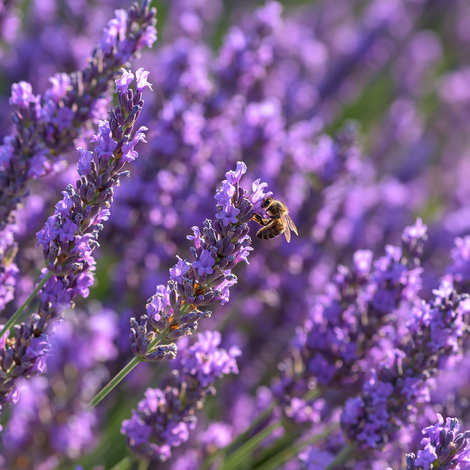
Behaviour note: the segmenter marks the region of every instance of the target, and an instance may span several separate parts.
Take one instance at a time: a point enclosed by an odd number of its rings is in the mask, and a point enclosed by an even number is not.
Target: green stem
[[[96,407],[124,378],[143,360],[136,356],[129,361],[98,393],[94,396],[89,405],[91,407]],[[161,334],[160,336],[153,339],[148,348],[148,352],[151,352],[153,348],[165,339],[170,328],[166,328]]]
[[[298,433],[285,432],[282,436],[277,439],[271,444],[265,448],[261,451],[259,453],[253,463],[253,468],[258,468],[258,466],[263,466],[266,462],[270,461],[278,455],[295,444],[295,442],[301,435]]]
[[[94,407],[98,405],[120,382],[141,362],[138,357],[134,357],[103,387],[95,396],[94,396],[90,403],[90,407]]]
[[[278,452],[267,459],[260,459],[258,464],[256,461],[253,469],[258,470],[275,470],[281,467],[281,465],[297,455],[305,447],[322,441],[329,436],[337,429],[336,425],[329,426],[322,432],[306,439],[291,443],[287,442],[281,442],[285,444]],[[277,440],[279,442],[281,438]]]
[[[222,465],[221,470],[225,470],[240,469],[242,465],[247,459],[253,451],[257,448],[259,444],[272,434],[273,431],[281,426],[281,422],[276,422],[265,428],[253,436],[239,448],[227,457],[224,461]]]
[[[266,409],[254,420],[250,426],[240,433],[226,446],[216,451],[207,457],[200,468],[200,470],[208,470],[216,459],[224,454],[230,453],[231,449],[235,448],[238,443],[246,439],[253,431],[258,426],[271,414],[277,402],[273,401],[273,403]],[[312,389],[302,398],[307,399],[315,398],[320,395],[318,389]],[[284,435],[274,442],[278,443],[286,441],[292,441],[296,439],[296,436],[288,436]]]
[[[129,470],[131,467],[132,463],[132,459],[130,457],[126,457],[124,458],[111,468],[111,470]]]
[[[342,450],[341,450],[339,454],[337,454],[333,461],[326,467],[326,470],[331,470],[343,468],[344,463],[346,463],[355,451],[355,444],[348,443]]]
[[[312,440],[312,438],[302,441],[295,443],[277,454],[270,459],[259,466],[254,467],[257,470],[275,470],[280,468],[283,464],[287,462],[291,459],[298,455],[301,450],[309,445],[313,444],[319,440],[322,436],[315,436]]]
[[[35,288],[28,297],[25,301],[14,313],[5,324],[0,333],[0,338],[13,326],[16,324],[23,313],[33,300],[39,291],[50,278],[52,277],[53,273],[48,271],[45,275],[37,284]]]
[[[262,412],[252,423],[252,424],[238,435],[227,447],[221,450],[225,450],[230,447],[234,447],[240,442],[246,439],[253,431],[257,427],[266,419],[270,416],[274,408],[274,402],[269,407]]]
[[[138,466],[138,470],[147,470],[149,465],[149,462],[145,459],[141,459]]]

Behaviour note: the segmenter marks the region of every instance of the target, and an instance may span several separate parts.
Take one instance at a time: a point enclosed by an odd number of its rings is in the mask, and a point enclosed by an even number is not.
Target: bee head
[[[262,204],[262,208],[266,209],[267,208],[270,206],[273,200],[273,198],[272,197],[269,197],[265,198]]]

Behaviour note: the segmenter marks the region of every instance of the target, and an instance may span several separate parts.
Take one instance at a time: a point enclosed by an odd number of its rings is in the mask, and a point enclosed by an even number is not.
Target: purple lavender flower
[[[104,265],[97,267],[101,287],[93,293],[131,314],[160,283],[143,314],[131,322],[132,363],[166,358],[176,354],[176,337],[194,331],[198,320],[217,307],[217,316],[209,322],[209,329],[225,329],[228,345],[238,344],[245,351],[239,365],[243,373],[222,390],[207,418],[227,421],[220,428],[207,421],[189,449],[182,449],[192,423],[177,420],[166,428],[165,440],[152,441],[152,426],[138,415],[130,426],[136,445],[155,445],[163,459],[171,453],[182,458],[163,466],[187,470],[204,466],[204,458],[236,437],[274,397],[266,393],[263,407],[256,406],[252,391],[270,379],[291,338],[294,324],[301,324],[274,398],[282,400],[282,410],[293,420],[280,443],[289,452],[288,439],[306,429],[297,422],[315,423],[309,434],[338,419],[340,406],[351,396],[343,421],[353,426],[364,417],[364,394],[372,394],[366,413],[377,412],[375,424],[404,419],[400,413],[420,400],[395,395],[401,384],[387,382],[386,364],[403,358],[401,344],[410,339],[409,320],[421,306],[418,289],[427,300],[437,278],[434,269],[448,257],[449,229],[463,238],[468,234],[468,164],[454,164],[468,157],[462,132],[468,125],[468,70],[460,69],[470,42],[467,0],[455,0],[443,10],[435,0],[345,0],[312,2],[296,12],[289,7],[282,19],[280,3],[270,2],[231,27],[219,50],[204,43],[220,13],[220,0],[171,0],[164,34],[171,34],[171,45],[155,50],[148,62],[157,92],[144,119],[153,135],[148,158],[137,160],[138,175],[115,192],[119,208],[113,206],[114,230],[107,223]],[[49,140],[28,161],[27,181],[32,179],[42,210],[25,203],[24,217],[16,216],[17,228],[9,222],[0,238],[0,305],[12,299],[17,267],[12,262],[16,246],[6,242],[13,234],[22,244],[19,260],[22,270],[18,303],[34,288],[30,274],[43,263],[29,239],[56,191],[73,171],[43,179],[58,167],[52,142],[67,138],[77,123],[77,109],[65,105],[77,88],[73,74],[55,74],[46,93],[36,96],[52,71],[79,69],[94,29],[109,8],[120,8],[124,0],[109,0],[105,6],[91,0],[44,0],[28,3],[34,23],[22,21],[16,41],[0,44],[3,83],[17,81],[11,101],[26,128],[36,131],[35,119],[46,122]],[[254,242],[256,250],[238,283],[232,267],[251,255],[249,243],[232,251],[231,229],[239,224],[244,211],[235,204],[242,165],[229,175],[216,195],[217,213],[213,213],[215,187],[236,160],[243,160],[286,203],[302,234],[289,246],[280,238],[266,243]],[[52,262],[54,271],[61,269],[63,248],[77,247],[77,257],[69,267],[77,281],[64,289],[62,272],[48,282],[47,303],[69,305],[71,294],[87,297],[94,275],[94,232],[75,237],[82,222],[68,217],[77,207],[68,191],[40,235],[40,246],[50,250],[51,240],[61,249]],[[319,135],[350,114],[345,104],[366,101],[377,92],[392,103],[380,117],[380,100],[374,100],[367,140],[373,155],[360,155],[357,139]],[[116,57],[116,68],[128,52],[124,37],[140,33],[137,23],[129,33],[127,13],[120,9],[106,28],[99,49],[95,78],[107,75],[107,56]],[[375,470],[402,465],[403,448],[419,448],[406,425],[387,434],[393,441],[380,452],[363,452],[371,457],[367,463],[348,462],[344,468]],[[117,141],[110,137],[111,125],[99,123],[98,140],[90,151],[82,141],[77,171],[88,180],[93,174],[95,149],[111,165]],[[283,470],[326,467],[345,440],[337,433],[327,442],[319,441],[297,460],[283,464]],[[59,444],[48,465],[55,468],[59,458],[73,455],[73,433],[84,430],[77,440],[77,454],[91,441],[86,419],[68,420],[54,437]],[[460,387],[450,401],[435,400],[433,406],[445,415],[469,418],[466,374],[460,374]],[[25,431],[30,460],[19,452],[0,467],[47,467],[29,438],[36,424],[33,417],[31,426],[10,426],[8,433]],[[465,243],[455,249],[449,275],[458,294],[467,289]],[[428,94],[441,78],[440,39],[451,52],[456,77],[429,101]],[[419,224],[404,232],[401,245],[387,246],[416,212],[430,221],[430,242],[423,254],[424,225]],[[44,334],[29,345],[23,361],[35,361],[35,372],[44,369]],[[452,348],[461,342],[445,336],[446,322],[434,325],[430,334],[436,348]],[[16,130],[0,150],[0,167],[8,167],[16,146]],[[145,398],[145,409],[169,402],[163,385]],[[134,145],[144,134],[138,133],[122,147],[122,162],[136,159]],[[257,181],[251,189],[254,212],[265,196],[265,188]],[[126,385],[150,380],[151,367],[141,367]],[[212,222],[193,229],[188,255],[184,250],[186,229],[207,218]],[[250,459],[256,467],[272,442],[270,437]],[[153,27],[147,27],[138,41],[139,47],[156,39]],[[109,216],[104,206],[89,223],[97,228]],[[55,409],[47,403],[29,408],[39,417]],[[454,362],[442,357],[436,367],[459,371]],[[117,89],[126,94],[131,76],[118,79]],[[134,73],[138,90],[148,79],[143,73]],[[65,362],[86,361],[87,355],[68,355]],[[428,107],[440,99],[437,120]],[[236,302],[229,302],[231,287],[237,283]],[[25,24],[36,44],[24,41]],[[39,439],[52,442],[37,423]],[[98,123],[95,111],[89,111],[88,122]],[[126,394],[120,394],[115,409],[120,409]],[[33,76],[32,88],[20,82]],[[93,342],[88,356],[101,347]],[[109,459],[118,459],[119,448]],[[414,13],[423,9],[422,20]]]
[[[436,424],[427,427],[422,430],[423,439],[421,441],[421,448],[416,453],[410,453],[406,455],[406,466],[404,470],[415,470],[448,469],[465,470],[470,464],[470,431],[460,432],[461,426],[458,418],[444,418],[438,413]]]
[[[30,380],[21,380],[18,386],[19,392],[19,404],[13,408],[10,419],[2,435],[2,455],[4,468],[37,468],[53,470],[64,457],[72,459],[78,458],[95,444],[98,418],[93,410],[84,407],[84,403],[96,389],[107,374],[102,362],[115,358],[118,352],[114,344],[117,333],[117,316],[113,311],[103,310],[90,315],[80,311],[74,312],[74,316],[56,324],[50,331],[50,350],[45,359],[47,366],[47,374],[42,377],[34,377]]]
[[[220,422],[212,422],[208,427],[202,434],[200,438],[202,444],[208,449],[217,449],[222,448],[228,445],[231,441],[233,436],[232,435],[231,428],[228,424]]]
[[[235,27],[229,31],[220,53],[217,66],[217,77],[221,88],[218,100],[223,100],[235,91],[251,98],[258,97],[262,92],[261,85],[274,61],[274,34],[281,24],[282,6],[277,2],[271,1],[254,13],[254,21],[249,22],[243,30]]]
[[[93,118],[94,111],[120,67],[124,64],[155,36],[155,10],[149,8],[147,0],[144,0],[141,6],[133,5],[129,11],[117,10],[115,19],[110,21],[104,35],[106,47],[95,50],[86,69],[70,76],[60,74],[50,78],[51,85],[42,98],[33,94],[31,84],[24,82],[17,83],[12,86],[10,102],[13,108],[12,117],[16,130],[14,134],[5,138],[0,150],[0,231],[0,239],[11,235],[14,231],[15,212],[24,199],[29,181],[50,172],[55,155],[61,154],[70,149],[74,141]],[[14,277],[12,267],[8,276],[0,276],[0,289],[11,291]],[[115,23],[120,23],[120,28],[110,41],[110,31]],[[3,307],[9,296],[0,296],[0,311]],[[4,264],[5,251],[0,250],[0,266]],[[8,252],[16,250],[13,238]]]
[[[14,35],[15,31],[18,27],[19,21],[18,16],[18,12],[15,11],[15,2],[12,0],[4,0],[0,8],[0,39],[7,42]]]
[[[28,109],[30,106],[30,104],[36,105],[39,101],[39,97],[33,95],[32,90],[32,86],[28,83],[23,81],[18,83],[13,84],[11,94],[10,100],[9,101],[10,105],[15,106],[21,109]],[[38,110],[36,106],[33,106],[36,112]]]
[[[232,348],[228,351],[219,347],[221,339],[219,332],[207,332],[199,335],[197,341],[190,347],[180,347],[180,353],[172,365],[172,375],[168,380],[165,389],[147,389],[144,397],[133,411],[130,419],[123,421],[121,431],[127,438],[128,444],[133,451],[152,460],[161,461],[168,460],[171,456],[173,448],[181,445],[189,439],[190,431],[194,429],[196,422],[195,412],[202,406],[207,395],[215,394],[214,383],[225,375],[238,372],[236,357],[241,354],[238,348]],[[185,342],[185,338],[180,341]]]
[[[250,192],[241,188],[240,182],[247,169],[243,162],[238,162],[235,170],[226,172],[226,178],[219,187],[215,196],[217,207],[215,220],[206,219],[201,230],[198,226],[193,227],[193,234],[186,237],[194,243],[191,248],[192,262],[179,258],[177,263],[170,271],[170,281],[165,285],[159,285],[147,304],[145,314],[138,320],[131,318],[131,346],[134,353],[144,359],[163,359],[167,354],[175,354],[175,348],[172,341],[183,335],[190,335],[196,330],[200,319],[210,317],[209,306],[228,302],[229,288],[238,281],[232,270],[241,261],[246,261],[251,250],[248,223],[255,213],[262,211],[261,206],[263,200],[270,194],[265,191],[267,184],[254,181]],[[231,210],[236,214],[232,220],[228,221],[219,215]],[[153,349],[152,345],[157,337],[162,344]]]
[[[135,5],[128,11],[118,10],[115,19],[109,23],[120,22],[122,31],[115,38],[111,48],[104,50],[96,50],[87,68],[83,71],[66,79],[62,74],[51,78],[51,86],[42,99],[33,95],[31,85],[25,82],[13,85],[10,103],[15,106],[14,120],[18,133],[7,140],[7,147],[3,147],[4,151],[9,151],[8,165],[4,163],[0,177],[8,186],[2,185],[0,196],[2,210],[0,214],[1,228],[4,228],[9,219],[9,214],[17,207],[21,200],[21,194],[28,180],[30,160],[45,153],[49,159],[53,152],[60,153],[68,149],[83,125],[89,120],[94,105],[106,90],[109,83],[115,76],[120,67],[143,46],[139,42],[147,32],[147,28],[154,29],[155,11],[148,8],[148,4],[145,0],[142,6]],[[58,130],[51,126],[55,115],[65,109],[75,109],[73,118],[74,127]],[[116,56],[116,49],[125,53]],[[104,37],[109,36],[109,24]],[[63,92],[58,92],[59,84]],[[29,128],[34,125],[34,132]],[[38,140],[38,134],[43,138]],[[27,124],[27,128],[22,127]]]
[[[443,367],[448,359],[456,356],[459,352],[464,334],[466,318],[470,308],[470,299],[465,295],[459,295],[448,280],[444,280],[434,294],[431,304],[424,302],[413,310],[413,317],[408,326],[409,333],[404,338],[400,338],[386,356],[370,374],[362,389],[361,395],[348,400],[344,409],[341,420],[343,429],[347,436],[363,448],[377,448],[392,440],[400,427],[406,426],[417,412],[419,406],[429,401],[430,378],[435,375],[438,369]]]
[[[140,67],[142,68],[137,69],[135,76],[136,78],[136,87],[138,91],[141,91],[147,87],[152,90],[152,86],[150,82],[148,80],[149,71],[144,70],[144,68]]]
[[[220,14],[223,10],[223,6],[221,0],[175,0],[170,3],[169,17],[167,26],[170,31],[170,36],[173,41],[173,36],[179,37],[186,36],[194,40],[200,39],[201,37],[206,36],[219,18]]]
[[[101,121],[97,135],[91,140],[95,143],[93,151],[80,151],[79,179],[74,186],[68,185],[63,194],[63,199],[56,204],[54,214],[48,218],[43,228],[37,234],[38,243],[42,247],[47,266],[42,275],[52,274],[40,291],[38,312],[27,321],[15,327],[13,340],[7,342],[0,352],[0,364],[4,374],[1,379],[0,390],[0,399],[2,403],[9,398],[14,391],[15,383],[19,378],[32,376],[41,369],[41,359],[47,347],[44,334],[48,326],[75,297],[87,297],[94,280],[95,261],[93,253],[98,245],[98,235],[110,213],[109,208],[113,201],[114,188],[118,185],[121,177],[126,175],[124,168],[127,162],[134,159],[134,146],[142,139],[145,128],[133,129],[143,106],[142,92],[128,89],[126,93],[119,94],[119,104],[112,112],[108,121]]]
[[[313,446],[310,446],[309,448],[299,454],[299,458],[302,463],[305,470],[322,470],[326,468],[328,464],[332,462],[334,457],[330,452],[324,451]]]
[[[193,269],[197,270],[198,274],[202,277],[207,274],[212,274],[213,272],[212,266],[215,264],[215,259],[208,250],[202,250],[201,254],[198,260],[192,263]],[[231,222],[236,224],[236,218]],[[223,224],[227,226],[229,222],[227,224]]]
[[[419,219],[414,225],[404,229],[401,247],[386,246],[386,255],[373,261],[373,253],[367,250],[360,250],[354,253],[352,270],[340,265],[331,282],[326,287],[324,294],[313,299],[311,307],[303,327],[298,329],[291,354],[283,366],[283,377],[275,387],[281,401],[285,402],[287,415],[299,422],[316,419],[323,406],[321,401],[304,400],[303,396],[315,385],[323,390],[331,390],[329,395],[333,402],[342,401],[341,391],[351,387],[361,386],[365,374],[370,368],[370,363],[380,358],[380,349],[388,346],[382,339],[385,333],[399,335],[397,331],[393,332],[393,323],[399,315],[400,309],[407,310],[420,300],[417,295],[421,287],[421,269],[419,260],[427,235],[426,228]]]
[[[123,68],[121,77],[119,79],[115,80],[116,86],[116,92],[123,93],[124,95],[127,91],[129,86],[134,80],[134,74],[130,71],[127,70]]]
[[[459,237],[455,239],[455,245],[451,253],[452,260],[453,260],[448,269],[448,271],[457,286],[461,289],[466,289],[470,280],[470,235],[462,238]]]

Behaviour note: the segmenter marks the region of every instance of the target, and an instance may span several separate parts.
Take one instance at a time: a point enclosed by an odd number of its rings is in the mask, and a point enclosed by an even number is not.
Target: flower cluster
[[[3,446],[1,468],[32,468],[38,466],[44,470],[56,468],[62,456],[75,459],[94,445],[96,437],[97,417],[94,411],[85,407],[84,403],[107,375],[103,362],[116,358],[117,350],[114,344],[118,330],[115,312],[103,310],[91,316],[79,311],[73,312],[73,316],[55,325],[50,335],[50,350],[45,359],[47,366],[47,375],[22,381],[19,385],[20,397],[18,404],[14,407],[9,421],[1,436]]]
[[[130,89],[128,80],[125,87],[121,84],[122,78],[117,80],[118,104],[111,114],[109,120],[100,122],[98,133],[92,138],[93,150],[79,149],[78,173],[80,177],[74,186],[69,185],[63,193],[63,199],[56,204],[54,214],[48,218],[44,226],[37,234],[38,243],[42,247],[47,266],[42,275],[49,277],[40,291],[38,312],[27,321],[15,327],[13,338],[7,340],[0,353],[0,362],[3,373],[0,388],[1,403],[8,400],[14,392],[16,381],[22,377],[29,377],[43,368],[42,357],[48,345],[44,335],[51,321],[59,315],[62,309],[70,304],[75,297],[87,297],[94,280],[95,261],[93,253],[98,245],[97,239],[104,223],[109,217],[115,187],[119,184],[120,178],[129,173],[124,168],[128,162],[134,161],[138,155],[134,147],[144,139],[146,127],[134,128],[143,105],[142,90],[149,85],[146,80],[146,72],[140,68],[136,73],[136,89]],[[123,77],[134,76],[124,69]]]
[[[154,1],[143,0],[129,8],[129,0],[44,0],[32,2],[4,0],[0,7],[0,103],[6,111],[0,115],[0,309],[7,333],[0,340],[0,406],[15,402],[2,414],[3,438],[0,469],[121,468],[132,466],[167,469],[362,470],[404,467],[407,449],[410,469],[468,467],[468,437],[452,419],[429,426],[436,416],[457,416],[465,429],[470,418],[468,314],[470,201],[468,144],[470,19],[469,0],[346,0],[280,3],[270,0],[255,8],[252,2],[223,2],[219,0],[163,0],[159,17],[163,27],[157,49],[151,47],[156,38]],[[268,241],[251,237],[269,189],[286,207],[299,231],[288,244],[282,236]],[[119,327],[103,318],[102,305],[119,313]],[[136,410],[132,399],[150,386]],[[224,382],[216,379],[239,369],[241,373]],[[124,178],[126,162],[132,162],[132,178]],[[126,63],[136,57],[141,62],[130,72]],[[134,147],[144,138],[143,123],[148,146]],[[63,308],[78,305],[69,315]]]
[[[155,22],[155,10],[149,8],[148,2],[145,0],[141,5],[135,4],[128,11],[116,10],[116,17],[109,22],[104,32],[100,47],[96,48],[86,68],[79,72],[70,75],[63,73],[57,74],[50,78],[50,86],[42,96],[33,94],[32,85],[23,81],[13,84],[9,102],[12,108],[12,118],[15,128],[15,133],[5,137],[0,152],[0,240],[0,311],[11,300],[15,282],[16,268],[12,261],[17,248],[14,239],[16,211],[21,205],[27,193],[27,188],[30,181],[51,172],[57,156],[71,149],[73,143],[96,116],[102,106],[102,99],[112,80],[123,65],[134,55],[145,46],[150,47],[156,39]]]
[[[238,28],[232,28],[229,32],[220,54],[217,66],[217,73],[221,90],[217,101],[224,100],[219,104],[223,104],[227,96],[233,95],[235,91],[250,98],[259,100],[263,93],[262,87],[268,71],[273,64],[274,54],[274,34],[280,27],[282,7],[278,2],[268,2],[265,6],[256,11],[253,21],[247,24],[243,32]]]
[[[417,406],[429,402],[429,392],[430,380],[446,362],[450,358],[454,357],[459,353],[462,340],[466,330],[465,325],[467,315],[470,309],[470,301],[467,295],[458,294],[450,282],[445,280],[434,292],[431,303],[424,302],[413,310],[413,317],[408,326],[408,335],[399,341],[395,346],[370,374],[363,387],[360,395],[347,401],[341,419],[342,428],[348,437],[364,448],[377,448],[392,440],[400,427],[408,424],[417,411]]]
[[[186,237],[193,242],[190,260],[179,258],[177,263],[170,269],[170,279],[166,285],[159,285],[147,304],[146,313],[138,320],[131,318],[131,346],[134,354],[148,360],[162,359],[175,354],[175,346],[170,343],[181,336],[194,334],[200,320],[211,316],[211,306],[228,302],[230,293],[230,287],[237,283],[237,276],[231,271],[241,261],[248,262],[248,256],[252,250],[248,224],[254,215],[263,211],[262,204],[265,198],[271,194],[266,191],[267,184],[257,180],[253,182],[250,190],[245,190],[240,186],[240,182],[247,169],[243,162],[237,162],[236,169],[227,172],[215,195],[217,209],[214,220],[206,219],[202,227],[194,226],[192,235]]]
[[[219,0],[175,0],[171,2],[170,14],[171,18],[170,23],[172,36],[183,37],[187,36],[194,40],[207,36],[216,21],[219,19],[222,8],[222,2]]]
[[[152,460],[165,461],[171,457],[172,449],[181,445],[189,439],[189,433],[195,426],[196,419],[195,412],[201,406],[207,396],[215,393],[214,383],[226,374],[238,373],[236,358],[240,353],[240,349],[233,347],[228,351],[219,347],[222,338],[218,332],[207,332],[199,335],[196,341],[193,345],[181,348],[178,358],[172,364],[172,374],[166,387],[161,389],[147,388],[144,397],[133,412],[130,419],[123,421],[121,431],[127,438],[129,445],[133,451]]]
[[[458,419],[449,417],[445,419],[439,414],[437,416],[438,420],[436,424],[427,427],[422,430],[423,438],[421,442],[421,448],[416,453],[410,453],[406,455],[406,466],[404,470],[411,470],[450,469],[463,470],[470,465],[470,431],[460,432],[461,426]]]
[[[361,386],[365,373],[370,369],[370,363],[379,360],[384,334],[399,335],[399,319],[403,310],[408,310],[420,301],[418,294],[421,287],[421,272],[420,261],[427,230],[419,218],[414,225],[404,228],[401,247],[387,246],[385,255],[373,261],[373,252],[366,249],[354,252],[352,269],[340,265],[330,283],[326,286],[324,294],[313,298],[307,318],[302,328],[298,329],[290,355],[282,365],[283,377],[274,388],[281,402],[285,402],[287,415],[299,421],[315,419],[313,400],[303,400],[302,396],[315,386],[332,391],[329,395],[335,403],[345,401],[341,394],[345,387],[355,388]]]
[[[311,445],[309,448],[299,454],[299,459],[302,463],[304,470],[318,470],[326,468],[333,460],[333,455],[326,451],[321,450]]]
[[[150,9],[146,1],[140,6],[136,4],[128,11],[118,10],[114,19],[109,22],[103,34],[100,48],[96,49],[86,69],[73,75],[59,74],[50,78],[50,86],[42,96],[33,94],[31,85],[25,81],[13,84],[10,105],[14,108],[13,119],[17,133],[7,137],[2,148],[2,180],[6,182],[1,189],[0,198],[2,210],[0,218],[2,229],[9,221],[9,216],[21,201],[28,180],[40,176],[50,167],[52,155],[62,153],[70,147],[81,128],[93,115],[93,108],[121,67],[138,51],[145,46],[150,47],[156,39],[155,24],[155,11]]]

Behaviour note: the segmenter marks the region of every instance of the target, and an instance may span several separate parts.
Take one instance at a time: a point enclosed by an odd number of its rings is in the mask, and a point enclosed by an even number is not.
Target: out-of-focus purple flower
[[[121,431],[127,438],[128,444],[134,452],[152,460],[165,461],[169,459],[173,448],[181,445],[188,440],[190,431],[194,429],[196,422],[195,411],[203,405],[206,396],[215,393],[213,386],[216,381],[225,375],[238,372],[236,358],[240,353],[239,349],[233,348],[229,351],[219,348],[221,337],[218,332],[208,332],[199,335],[197,340],[192,346],[180,348],[180,353],[172,365],[172,375],[168,380],[167,386],[163,389],[147,389],[144,398],[139,402],[130,419],[123,421]]]
[[[57,102],[66,97],[71,90],[72,86],[72,82],[70,76],[64,73],[60,73],[55,75],[49,79],[51,86],[46,92],[45,95],[46,99],[51,99]]]
[[[18,387],[19,395],[18,406],[14,407],[9,421],[2,435],[4,465],[8,468],[16,468],[19,461],[26,468],[47,468],[53,470],[64,456],[74,460],[95,445],[98,420],[94,410],[84,408],[84,401],[90,398],[107,374],[101,363],[106,360],[113,359],[117,353],[114,343],[117,333],[117,315],[113,312],[104,310],[91,316],[79,311],[74,316],[54,325],[50,332],[50,349],[44,359],[47,364],[46,376],[21,381]]]
[[[168,22],[165,34],[169,28],[170,37],[173,39],[174,35],[178,38],[182,36],[190,38],[195,41],[207,35],[211,31],[223,10],[223,6],[221,0],[173,0],[170,5]]]
[[[326,451],[321,450],[313,446],[311,446],[304,451],[299,454],[299,458],[303,465],[302,467],[306,470],[322,470],[326,468],[333,460],[334,456],[330,453]]]
[[[186,452],[182,455],[174,459],[172,466],[173,470],[198,470],[200,467],[199,457],[199,453],[195,450],[191,450]]]
[[[423,249],[423,243],[422,241],[427,239],[427,227],[419,217],[415,224],[405,228],[402,235],[402,241],[404,244],[404,248],[410,256],[421,256]]]
[[[18,107],[19,108],[27,109],[31,103],[38,103],[39,97],[33,95],[32,91],[32,87],[29,83],[22,81],[23,82],[16,83],[12,85],[12,90],[10,100],[10,104]]]
[[[448,269],[449,273],[452,277],[455,283],[459,288],[464,289],[467,287],[470,280],[470,236],[459,238],[461,237],[455,238],[455,245],[451,253],[452,261]]]
[[[120,41],[125,37],[126,29],[127,29],[128,13],[124,10],[120,9],[115,11],[115,17],[109,21],[103,33],[100,46],[105,54],[110,54],[115,47],[119,45]]]
[[[393,332],[393,324],[401,309],[408,310],[421,301],[418,295],[421,285],[421,275],[420,258],[426,238],[426,228],[419,219],[415,225],[405,228],[402,240],[402,247],[387,246],[385,255],[373,261],[373,253],[367,250],[359,250],[353,256],[353,269],[339,265],[331,283],[326,286],[325,293],[313,299],[304,326],[298,329],[293,342],[292,357],[287,358],[281,380],[275,387],[280,400],[287,402],[286,414],[299,422],[317,419],[323,407],[322,403],[315,404],[315,400],[304,400],[303,396],[311,389],[313,380],[323,389],[336,389],[335,400],[340,400],[341,391],[354,386],[360,386],[370,367],[370,362],[377,361],[377,351],[388,346],[382,339],[384,328],[388,328],[388,334],[400,336],[400,332]]]
[[[280,28],[282,8],[280,3],[271,1],[255,12],[253,19],[244,29],[234,27],[228,33],[219,55],[217,66],[217,78],[221,87],[219,100],[224,100],[226,96],[235,90],[239,93],[248,96],[258,96],[261,92],[261,85],[274,61],[274,33]]]
[[[450,282],[444,279],[439,288],[434,291],[431,303],[424,302],[413,309],[413,316],[408,325],[408,334],[398,339],[382,361],[371,372],[363,387],[359,397],[348,399],[342,417],[342,427],[347,436],[356,442],[363,448],[378,448],[393,439],[400,427],[407,426],[416,414],[419,406],[429,401],[430,378],[437,373],[438,366],[443,367],[447,360],[456,356],[459,352],[464,334],[466,319],[470,310],[470,301],[466,295],[458,294]]]
[[[231,427],[225,423],[217,422],[212,422],[208,427],[202,434],[200,439],[202,444],[208,448],[212,450],[222,448],[226,446],[231,442],[232,436]]]

